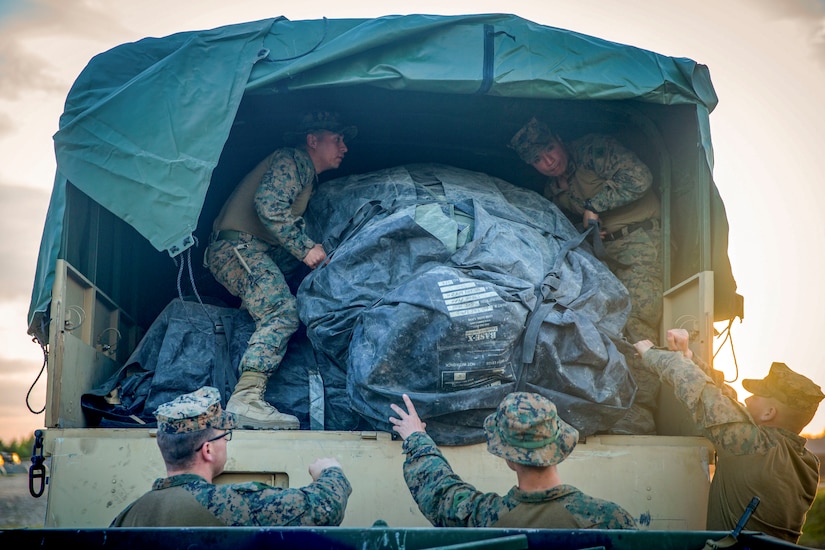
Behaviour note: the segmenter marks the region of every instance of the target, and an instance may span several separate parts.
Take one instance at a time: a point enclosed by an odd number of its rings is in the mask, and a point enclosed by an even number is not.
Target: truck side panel
[[[283,487],[300,487],[311,482],[307,467],[316,457],[335,456],[341,463],[353,487],[343,526],[368,527],[379,519],[394,527],[422,527],[430,525],[412,499],[403,478],[401,442],[382,432],[273,432],[236,430],[229,448],[229,461],[217,482],[260,481]],[[634,516],[641,528],[653,530],[704,530],[712,449],[703,438],[683,437],[602,435],[582,441],[559,469],[563,479],[586,493],[618,502]],[[150,489],[153,480],[166,474],[155,441],[153,429],[122,429],[47,430],[46,447],[50,452],[52,482],[49,486],[46,527],[106,528],[114,517],[132,501]],[[516,478],[503,461],[487,452],[484,444],[442,448],[454,470],[480,490],[504,494],[513,486]]]

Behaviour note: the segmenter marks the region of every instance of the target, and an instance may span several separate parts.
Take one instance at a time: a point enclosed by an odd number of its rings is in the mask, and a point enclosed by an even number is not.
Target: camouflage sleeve
[[[604,512],[606,517],[605,528],[610,529],[638,529],[639,527],[634,518],[624,509],[617,505],[612,506],[607,506]]]
[[[283,149],[273,156],[269,169],[264,173],[254,199],[255,209],[261,221],[276,241],[301,261],[315,244],[305,233],[305,223],[303,217],[293,215],[292,205],[296,198],[315,177],[315,171],[308,157],[304,158],[293,149]]]
[[[340,525],[344,518],[347,502],[352,490],[351,486],[342,469],[337,467],[325,468],[317,480],[300,490],[306,495],[307,505],[311,511],[311,521],[303,523],[301,525],[334,526]]]
[[[634,518],[626,510],[616,503],[603,499],[590,496],[577,490],[571,497],[571,502],[567,502],[565,506],[583,528],[592,529],[638,529],[638,525]]]
[[[691,413],[695,424],[714,445],[718,453],[739,455],[765,452],[771,446],[771,442],[754,422],[745,408],[720,387],[698,366],[679,352],[651,349],[642,356],[643,365],[659,374],[661,379],[670,383],[675,389],[676,397],[683,402]]]
[[[464,482],[452,470],[446,459],[429,436],[423,433],[414,433],[405,440],[403,447],[407,455],[403,469],[405,480],[415,501],[423,515],[436,527],[483,527],[492,525],[502,513],[508,511],[503,498],[495,493],[482,493],[469,484]]]
[[[214,514],[224,520],[228,525],[243,526],[334,526],[342,523],[351,488],[349,482],[340,468],[326,468],[316,481],[304,487],[292,489],[284,489],[256,482],[219,486],[214,486],[217,494],[207,504]]]
[[[694,353],[692,361],[701,368],[703,372],[711,378],[716,386],[720,388],[723,394],[738,402],[738,397],[735,389],[725,383],[724,377],[724,373],[713,368],[705,362],[702,358],[695,354]]]
[[[652,173],[636,154],[611,137],[599,135],[591,135],[578,146],[578,162],[584,167],[593,171],[605,179],[605,184],[591,199],[592,206],[599,212],[609,211],[628,204],[641,198],[652,185]]]

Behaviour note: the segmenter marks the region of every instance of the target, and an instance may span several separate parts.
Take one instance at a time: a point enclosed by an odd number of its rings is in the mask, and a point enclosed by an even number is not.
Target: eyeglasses
[[[230,429],[222,434],[207,440],[198,447],[195,451],[199,451],[205,444],[219,440],[226,437],[226,442],[231,441],[232,437],[233,430]]]

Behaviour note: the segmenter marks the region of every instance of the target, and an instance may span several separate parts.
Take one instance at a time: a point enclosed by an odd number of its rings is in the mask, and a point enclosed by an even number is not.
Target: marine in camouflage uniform
[[[219,391],[215,388],[204,387],[194,392],[183,395],[159,407],[155,413],[158,423],[158,443],[171,476],[155,480],[151,490],[127,507],[113,521],[109,527],[281,526],[320,526],[339,525],[343,519],[351,487],[340,466],[334,459],[320,459],[309,468],[315,481],[302,488],[284,489],[257,482],[214,485],[211,478],[223,471],[226,460],[225,446],[236,423],[234,415],[221,410]],[[211,463],[200,460],[200,453],[208,452],[217,459]],[[206,444],[216,445],[215,449],[203,450]],[[213,435],[216,430],[226,430],[223,434]],[[225,445],[222,456],[219,446]]]
[[[552,482],[546,483],[544,490],[524,491],[515,485],[504,497],[494,493],[483,493],[454,473],[446,459],[433,441],[423,430],[423,426],[409,398],[404,396],[408,412],[393,404],[393,409],[401,418],[390,418],[394,430],[404,437],[403,450],[407,455],[403,469],[404,476],[413,498],[424,515],[434,526],[461,527],[607,529],[635,529],[637,524],[628,512],[613,502],[586,495],[575,487],[558,482],[556,466],[572,452],[578,441],[578,431],[558,417],[555,404],[538,394],[522,392],[508,394],[495,412],[486,419],[484,424],[489,452],[506,460],[521,480],[531,472],[550,475]]]
[[[285,355],[289,339],[299,327],[297,304],[288,284],[289,278],[298,272],[302,262],[314,269],[326,259],[324,249],[306,235],[303,215],[320,173],[339,166],[347,150],[344,140],[353,138],[357,131],[354,126],[343,126],[335,113],[320,111],[306,115],[295,131],[286,137],[298,141],[298,146],[278,149],[262,161],[239,183],[215,220],[207,256],[207,264],[212,274],[230,293],[241,298],[244,306],[256,322],[256,329],[240,362],[241,377],[227,405],[227,410],[236,413],[243,427],[265,429],[297,429],[300,423],[296,417],[282,413],[263,399],[268,379],[277,369]]]
[[[681,353],[652,348],[652,342],[639,342],[636,346],[646,367],[674,386],[677,398],[690,410],[694,421],[700,432],[714,444],[717,455],[716,469],[710,487],[707,517],[707,530],[733,530],[754,496],[761,501],[743,528],[758,531],[795,543],[799,540],[806,515],[816,496],[819,477],[819,459],[805,447],[807,440],[798,434],[810,421],[824,396],[820,387],[807,378],[793,371],[783,363],[774,362],[766,378],[761,380],[743,379],[743,387],[754,395],[745,400],[745,407],[736,401],[734,390],[728,386],[720,387],[697,365]]]
[[[543,122],[533,118],[513,136],[510,145],[524,161],[548,177],[543,194],[574,220],[581,219],[583,228],[587,228],[589,220],[599,221],[602,230],[604,250],[612,261],[609,266],[628,291],[631,302],[631,313],[624,330],[627,341],[634,342],[645,339],[658,343],[663,295],[660,206],[652,185],[653,179],[649,168],[630,150],[609,135],[589,134],[566,144]],[[635,364],[635,358],[627,357],[628,362],[638,387],[633,405],[625,418],[619,421],[610,431],[615,433],[655,434],[654,413],[660,383]]]

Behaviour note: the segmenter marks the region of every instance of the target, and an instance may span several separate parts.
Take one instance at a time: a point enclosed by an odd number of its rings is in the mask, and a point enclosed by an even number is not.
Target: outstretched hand
[[[405,411],[399,406],[395,404],[390,405],[393,411],[397,414],[399,418],[389,416],[389,422],[394,425],[392,429],[400,435],[405,440],[413,433],[420,432],[425,433],[426,427],[426,423],[421,421],[411,400],[407,394],[403,394],[402,397],[404,401],[407,411]]]

